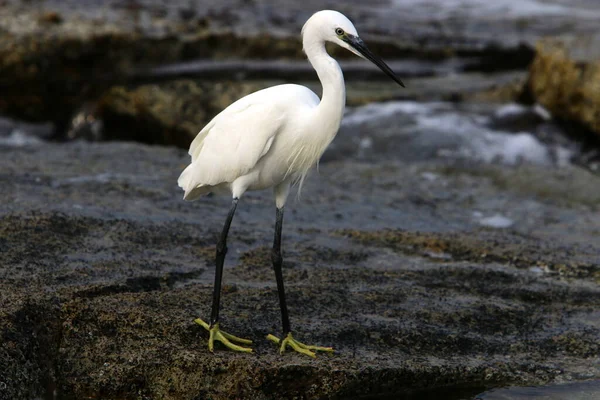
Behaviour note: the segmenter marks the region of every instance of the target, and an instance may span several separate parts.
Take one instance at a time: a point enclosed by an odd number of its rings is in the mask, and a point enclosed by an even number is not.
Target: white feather
[[[278,289],[282,287],[281,270],[281,225],[284,207],[292,184],[299,183],[299,194],[308,170],[317,164],[323,153],[338,132],[345,105],[345,88],[342,72],[337,62],[326,53],[325,41],[334,42],[358,54],[364,53],[390,75],[389,67],[374,58],[356,37],[356,29],[347,18],[338,12],[325,10],[314,14],[302,28],[303,47],[323,86],[322,99],[304,86],[288,84],[265,89],[242,98],[225,109],[201,130],[190,146],[191,163],[181,174],[177,183],[185,190],[185,200],[193,200],[209,192],[230,192],[234,199],[231,210],[217,245],[215,293],[220,293],[221,279],[225,252],[223,248],[238,199],[248,190],[257,190],[273,187],[277,210],[277,219],[273,251],[273,263],[277,276]],[[218,331],[219,296],[215,294],[210,325],[200,321],[210,333],[209,350],[213,350],[214,331]],[[283,329],[288,335],[283,342],[292,340],[284,301],[282,300]],[[230,345],[227,347],[251,353],[253,349]],[[305,354],[315,356],[312,352],[305,350]]]
[[[201,130],[190,146],[191,163],[181,174],[177,184],[185,190],[185,200],[193,200],[207,193],[228,191],[237,199],[247,190],[257,190],[275,187],[277,207],[283,206],[289,192],[289,186],[296,182],[302,183],[309,170],[316,164],[338,131],[345,106],[345,89],[343,75],[338,63],[326,53],[324,44],[328,40],[349,49],[348,44],[341,40],[336,33],[336,29],[341,28],[349,34],[357,35],[355,28],[347,18],[338,12],[325,10],[314,14],[302,28],[303,48],[323,84],[323,94],[321,99],[306,87],[290,84],[276,86],[253,93],[233,103],[219,114]]]

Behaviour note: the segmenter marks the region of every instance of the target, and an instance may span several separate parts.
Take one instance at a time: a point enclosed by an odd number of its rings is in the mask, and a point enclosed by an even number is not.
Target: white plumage
[[[212,191],[222,192],[228,190],[232,192],[233,196],[239,198],[245,190],[259,190],[278,185],[285,181],[290,182],[305,174],[316,161],[329,142],[317,144],[312,141],[310,114],[315,112],[320,99],[307,88],[297,85],[281,85],[253,93],[235,102],[219,114],[200,132],[191,145],[189,152],[193,161],[180,176],[178,183],[185,191],[185,200],[192,200]]]
[[[349,35],[357,36],[355,28],[346,17],[336,11],[321,11],[309,19],[302,30],[304,48],[309,60],[317,71],[323,85],[322,99],[306,87],[293,84],[285,84],[258,91],[236,101],[220,113],[202,129],[190,146],[191,164],[183,171],[177,183],[185,192],[184,199],[193,200],[210,192],[230,192],[234,198],[240,198],[246,190],[258,190],[272,187],[276,188],[276,200],[278,208],[284,205],[291,184],[302,179],[317,162],[338,131],[345,106],[345,91],[343,75],[337,62],[327,54],[324,45],[325,41],[333,41],[349,49],[351,47],[336,34],[335,29],[342,29]]]
[[[212,310],[209,324],[200,319],[195,321],[210,332],[209,348],[212,352],[214,341],[219,341],[235,351],[252,352],[250,348],[237,345],[232,342],[248,345],[252,342],[221,331],[219,327],[220,293],[224,262],[227,251],[226,239],[239,200],[246,190],[259,190],[273,187],[277,209],[272,259],[276,277],[280,303],[284,338],[280,340],[271,334],[268,338],[278,343],[282,352],[288,346],[304,354],[315,357],[314,351],[334,351],[330,348],[304,345],[292,337],[285,296],[282,272],[281,238],[284,206],[292,184],[303,180],[310,168],[315,165],[338,132],[345,105],[345,89],[343,75],[338,63],[325,51],[325,41],[333,42],[374,63],[397,82],[403,84],[382,60],[373,55],[358,36],[352,23],[339,12],[325,10],[314,14],[302,28],[303,47],[323,86],[321,99],[306,87],[290,84],[276,86],[253,93],[231,104],[204,127],[191,144],[189,151],[191,162],[178,179],[178,185],[185,190],[184,200],[193,200],[210,192],[229,192],[234,198],[216,249],[216,263]]]

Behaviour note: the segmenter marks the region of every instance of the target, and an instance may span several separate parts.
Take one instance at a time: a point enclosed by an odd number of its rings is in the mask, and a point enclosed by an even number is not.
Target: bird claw
[[[325,347],[309,345],[306,345],[294,339],[291,333],[288,333],[286,337],[282,340],[271,334],[267,335],[267,339],[277,344],[280,344],[280,354],[284,353],[286,346],[290,346],[294,350],[299,353],[307,355],[313,358],[316,358],[316,351],[334,352],[334,349],[330,347]]]
[[[219,328],[219,324],[217,323],[211,326],[200,318],[198,318],[193,321],[200,325],[209,332],[209,349],[212,353],[214,350],[214,341],[219,341],[232,350],[241,352],[252,353],[253,351],[251,348],[243,347],[231,342],[235,342],[248,345],[252,344],[251,340],[241,338],[220,330]]]

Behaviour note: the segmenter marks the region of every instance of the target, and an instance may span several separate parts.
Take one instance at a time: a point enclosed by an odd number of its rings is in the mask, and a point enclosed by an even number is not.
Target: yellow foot
[[[251,340],[240,338],[220,330],[218,322],[212,327],[207,323],[199,318],[198,318],[193,321],[206,329],[210,333],[209,340],[209,349],[212,353],[214,349],[214,341],[219,341],[232,350],[237,351],[251,353],[253,350],[250,348],[242,347],[231,342],[235,342],[248,345],[252,344]]]
[[[311,357],[316,358],[316,353],[310,350],[319,351],[334,352],[334,349],[330,347],[325,347],[306,345],[301,343],[297,341],[293,338],[291,333],[287,333],[289,334],[282,340],[281,340],[270,333],[267,337],[267,339],[277,344],[280,344],[280,353],[283,354],[285,350],[286,346],[290,346],[294,350],[300,353],[307,355]]]

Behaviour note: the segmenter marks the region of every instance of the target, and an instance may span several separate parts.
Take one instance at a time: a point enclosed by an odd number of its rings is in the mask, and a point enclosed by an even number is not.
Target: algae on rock
[[[534,98],[556,116],[562,119],[577,122],[600,137],[600,58],[594,56],[600,43],[600,38],[588,40],[584,39],[564,41],[547,39],[539,42],[537,46],[537,54],[530,68],[529,87]]]
[[[113,87],[100,98],[96,112],[104,122],[106,139],[122,139],[154,144],[168,144],[186,148],[203,126],[222,109],[236,100],[260,88],[257,84],[228,82],[198,82],[190,80],[179,80],[164,83],[143,85],[133,89],[122,86]]]

